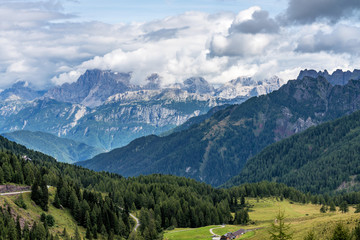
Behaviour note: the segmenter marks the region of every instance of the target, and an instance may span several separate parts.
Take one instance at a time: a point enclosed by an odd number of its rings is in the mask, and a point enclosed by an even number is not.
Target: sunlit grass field
[[[325,213],[320,213],[321,205],[293,203],[287,200],[281,201],[275,198],[253,199],[247,199],[245,200],[250,204],[254,206],[249,213],[250,217],[254,224],[243,226],[228,225],[224,228],[215,229],[213,232],[219,235],[223,235],[227,232],[232,232],[242,228],[247,229],[262,228],[243,235],[240,239],[245,239],[260,240],[269,239],[269,231],[271,223],[274,221],[275,217],[280,210],[285,212],[286,219],[286,223],[290,224],[291,231],[293,234],[293,240],[303,240],[307,233],[312,229],[318,239],[325,239],[329,238],[336,223],[341,222],[352,230],[360,219],[360,213],[354,213],[355,209],[350,207],[348,213],[342,213],[338,211]],[[175,229],[171,231],[166,231],[164,235],[164,239],[173,240],[189,240],[193,239],[206,240],[212,240],[212,234],[210,234],[210,229],[219,226],[208,226],[194,229]]]
[[[55,218],[55,225],[48,230],[52,233],[62,234],[64,227],[70,236],[74,236],[76,227],[78,227],[79,232],[84,239],[86,230],[82,226],[77,226],[77,223],[71,215],[70,211],[67,209],[64,210],[55,208],[52,204],[49,204],[49,208],[48,213],[44,211],[32,201],[30,197],[30,193],[23,193],[23,199],[27,206],[26,210],[19,207],[13,201],[20,196],[19,195],[3,196],[0,197],[0,206],[4,206],[5,202],[19,215],[26,219],[26,220],[31,226],[34,220],[39,221],[41,213],[50,214]],[[50,186],[49,191],[49,203],[53,202],[53,197],[54,199],[56,189]]]

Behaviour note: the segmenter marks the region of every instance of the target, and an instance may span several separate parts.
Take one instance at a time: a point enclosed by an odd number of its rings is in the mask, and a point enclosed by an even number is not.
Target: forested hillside
[[[316,79],[306,77],[300,80],[290,81],[278,90],[267,95],[252,98],[240,105],[233,105],[216,113],[210,118],[183,131],[175,133],[165,137],[150,136],[137,139],[126,146],[107,153],[101,154],[88,161],[78,163],[82,166],[99,171],[103,170],[117,173],[127,176],[136,176],[141,174],[162,173],[190,177],[216,186],[223,183],[240,172],[248,159],[255,155],[270,144],[325,121],[332,120],[360,109],[360,81],[349,81],[345,86],[333,86],[320,76]]]
[[[41,207],[45,213],[50,205],[60,209],[68,209],[78,225],[86,229],[86,238],[94,238],[102,236],[115,236],[134,239],[161,239],[162,231],[169,227],[197,227],[216,224],[242,222],[235,216],[240,216],[243,211],[245,198],[270,197],[285,198],[295,202],[331,205],[339,205],[345,201],[350,204],[360,204],[360,193],[356,192],[335,196],[305,194],[295,189],[282,184],[265,182],[246,184],[228,189],[216,189],[206,184],[182,177],[155,174],[154,175],[134,177],[126,179],[118,175],[104,172],[96,172],[69,164],[57,162],[52,158],[41,153],[29,150],[0,136],[0,184],[9,183],[32,185],[31,197],[34,203]],[[8,236],[20,236],[24,239],[36,239],[36,236],[45,236],[50,240],[53,236],[47,230],[46,221],[43,223],[39,222],[28,229],[17,228],[17,233],[13,232],[17,220],[9,216],[9,209],[3,209],[0,213],[0,226],[4,229],[1,233],[4,239],[12,239]],[[133,225],[128,212],[139,212],[140,226],[137,234],[131,233]],[[50,200],[47,185],[56,187],[55,195]],[[34,237],[26,238],[31,233]],[[230,213],[236,213],[234,218]],[[76,229],[71,230],[76,233]]]
[[[335,190],[352,190],[360,188],[360,167],[359,163],[360,151],[360,112],[359,111],[350,115],[309,129],[301,133],[269,146],[256,156],[249,160],[239,175],[229,181],[225,186],[232,186],[247,182],[256,182],[264,180],[281,182],[306,192],[319,193],[333,192]]]

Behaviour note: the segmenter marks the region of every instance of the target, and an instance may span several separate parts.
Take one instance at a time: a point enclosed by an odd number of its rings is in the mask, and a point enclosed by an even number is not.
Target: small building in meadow
[[[245,229],[240,229],[234,232],[230,232],[225,234],[226,235],[221,236],[220,240],[230,240],[239,238],[240,236],[247,232]]]

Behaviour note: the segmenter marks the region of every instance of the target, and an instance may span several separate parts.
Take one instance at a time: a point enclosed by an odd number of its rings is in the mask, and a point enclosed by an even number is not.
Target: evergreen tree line
[[[71,210],[72,215],[78,223],[80,225],[87,229],[86,236],[88,239],[92,238],[97,239],[98,233],[105,235],[116,235],[126,237],[129,235],[131,228],[128,211],[123,211],[114,203],[112,199],[107,196],[103,197],[100,192],[94,192],[87,190],[83,190],[77,185],[72,182],[67,181],[60,177],[57,185],[57,189],[54,200],[53,205],[58,208],[62,208],[65,207]]]
[[[359,190],[360,184],[359,177],[352,179],[351,176],[360,176],[360,168],[358,163],[360,148],[360,110],[352,114],[330,122],[325,123],[315,127],[312,127],[301,133],[292,136],[267,147],[254,157],[249,159],[239,175],[230,180],[225,186],[239,185],[246,182],[274,181],[284,183],[289,186],[292,186],[302,191],[314,194],[325,193],[331,194],[336,190],[345,182],[355,182],[354,186],[345,190],[355,191]]]
[[[21,225],[19,215],[15,221],[14,216],[13,218],[10,207],[6,208],[0,207],[0,240],[21,240],[19,239],[27,240],[32,240],[45,239],[54,240],[61,238],[57,235],[53,235],[49,233],[49,226],[45,223],[36,223],[35,221],[31,228],[27,222],[25,222],[22,228]],[[52,217],[48,217],[49,219]],[[50,216],[52,215],[47,215]]]
[[[341,203],[360,204],[360,193],[348,193],[334,196],[306,194],[284,184],[265,182],[246,184],[228,189],[216,189],[206,184],[182,177],[157,174],[128,178],[124,178],[118,175],[104,172],[96,172],[73,165],[57,162],[43,154],[26,149],[27,158],[24,156],[23,147],[16,144],[9,144],[7,139],[0,138],[0,146],[11,145],[12,152],[6,149],[0,152],[0,183],[14,183],[32,185],[32,200],[46,211],[48,204],[47,185],[55,186],[57,189],[53,204],[56,208],[68,208],[76,221],[87,229],[87,238],[96,238],[99,233],[111,236],[115,235],[128,237],[132,229],[132,223],[129,217],[129,212],[139,210],[141,223],[139,231],[144,239],[154,239],[165,229],[171,227],[197,227],[215,224],[237,223],[242,224],[249,221],[245,197],[275,197],[303,203],[311,202],[316,204],[329,205],[334,204],[339,206]],[[235,212],[235,217],[231,217],[231,212]]]

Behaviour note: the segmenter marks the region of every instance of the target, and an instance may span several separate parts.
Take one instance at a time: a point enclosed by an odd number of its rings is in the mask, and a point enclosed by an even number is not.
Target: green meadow
[[[173,230],[165,232],[164,239],[171,240],[190,240],[194,239],[205,240],[212,240],[212,235],[209,230],[216,227],[213,231],[215,234],[222,235],[228,232],[232,232],[241,229],[250,229],[261,228],[243,235],[240,239],[245,239],[260,240],[269,239],[269,231],[271,224],[275,219],[276,214],[280,211],[285,211],[286,223],[290,225],[294,240],[303,240],[307,233],[312,229],[318,239],[325,239],[329,238],[336,223],[341,222],[350,229],[353,229],[360,219],[360,213],[354,213],[355,209],[351,206],[348,213],[342,213],[338,211],[334,212],[320,213],[321,205],[294,203],[287,200],[281,201],[275,198],[253,199],[248,198],[246,201],[253,206],[249,212],[250,218],[253,224],[245,225],[227,225],[223,228],[217,228],[219,226],[208,226],[194,229],[190,228],[183,229],[177,228]]]

